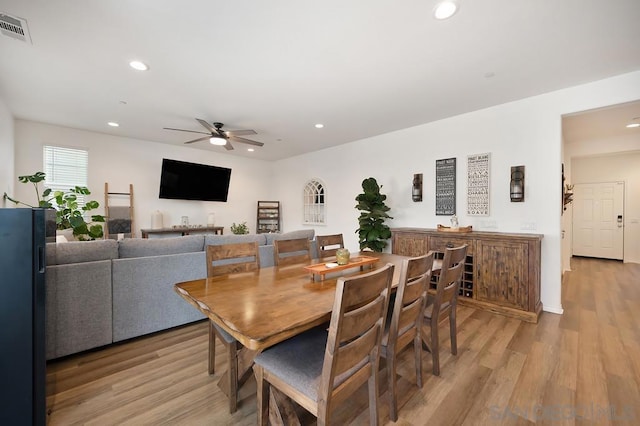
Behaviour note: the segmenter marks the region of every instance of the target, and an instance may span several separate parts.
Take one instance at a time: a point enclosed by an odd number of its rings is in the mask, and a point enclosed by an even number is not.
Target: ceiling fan
[[[240,137],[246,135],[253,135],[257,133],[253,130],[222,130],[223,123],[218,122],[214,122],[213,125],[204,120],[196,118],[196,119],[208,132],[171,128],[165,128],[163,129],[203,134],[207,136],[184,142],[185,144],[189,144],[207,140],[209,140],[211,144],[223,146],[228,150],[232,150],[234,149],[230,142],[231,141],[262,147],[264,143]]]

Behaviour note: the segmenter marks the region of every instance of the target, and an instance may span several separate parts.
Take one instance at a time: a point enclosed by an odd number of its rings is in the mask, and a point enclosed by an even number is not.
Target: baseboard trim
[[[551,307],[547,305],[544,305],[543,310],[544,312],[548,312],[562,315],[563,313],[563,308],[561,307]]]

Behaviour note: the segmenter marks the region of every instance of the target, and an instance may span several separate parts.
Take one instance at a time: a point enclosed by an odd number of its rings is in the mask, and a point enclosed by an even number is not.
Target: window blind
[[[76,186],[87,186],[88,176],[88,151],[79,149],[67,148],[52,146],[44,146],[44,171],[46,176],[44,186],[54,191],[68,191]],[[85,205],[84,195],[77,195],[78,204],[81,206]]]

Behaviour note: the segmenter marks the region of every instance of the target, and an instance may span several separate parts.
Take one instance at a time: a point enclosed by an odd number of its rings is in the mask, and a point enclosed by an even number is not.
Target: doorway
[[[591,183],[575,184],[574,188],[573,226],[572,234],[573,238],[573,255],[618,260],[623,260],[624,246],[624,182],[604,182],[600,183]]]

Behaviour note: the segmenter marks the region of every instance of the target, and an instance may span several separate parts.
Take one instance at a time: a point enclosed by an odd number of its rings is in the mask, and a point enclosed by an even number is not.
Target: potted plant
[[[390,228],[384,223],[386,219],[393,219],[387,213],[390,209],[385,203],[386,195],[380,193],[381,186],[379,186],[375,178],[371,177],[363,180],[362,185],[364,192],[360,194],[355,198],[358,203],[355,207],[362,212],[358,219],[359,227],[356,231],[359,236],[359,244],[361,250],[368,249],[378,252],[382,252],[387,245],[387,241],[391,236]]]
[[[100,215],[92,215],[90,224],[86,222],[84,216],[88,211],[93,210],[99,207],[98,201],[87,201],[85,205],[81,207],[77,204],[77,195],[90,195],[91,193],[87,187],[76,186],[66,191],[52,191],[50,188],[46,189],[40,195],[38,184],[45,180],[45,172],[37,172],[32,175],[19,176],[18,178],[21,183],[32,183],[35,189],[38,205],[34,206],[28,204],[11,198],[5,192],[3,198],[19,205],[23,205],[29,207],[52,208],[56,210],[56,229],[61,230],[68,229],[72,229],[74,237],[81,241],[90,240],[103,237],[103,230],[102,225],[93,222],[105,222],[104,216]]]
[[[230,228],[232,233],[235,234],[249,234],[249,230],[246,221],[236,225],[235,221],[231,226]]]

